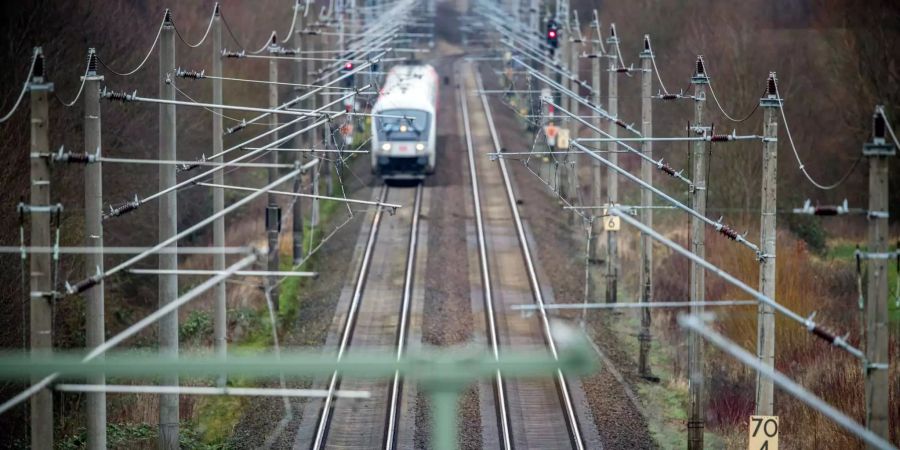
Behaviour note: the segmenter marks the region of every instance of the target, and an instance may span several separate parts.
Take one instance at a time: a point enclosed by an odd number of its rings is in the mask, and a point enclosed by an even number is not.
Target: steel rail
[[[461,92],[457,91],[463,118],[467,150],[468,162],[476,222],[476,231],[479,253],[479,262],[481,270],[482,286],[488,330],[488,335],[491,347],[495,360],[499,360],[499,340],[496,321],[496,316],[488,258],[487,254],[484,221],[481,207],[479,186],[475,163],[474,147],[471,133],[467,98]],[[498,370],[495,377],[495,387],[501,435],[503,442],[504,449],[511,450],[512,446],[511,429],[503,377]]]
[[[411,307],[415,262],[418,239],[419,218],[423,188],[421,183],[416,189],[411,230],[401,306],[400,321],[397,337],[396,359],[400,362],[406,345],[406,337],[408,332],[410,311]],[[396,449],[397,420],[399,413],[402,381],[398,370],[394,375],[391,386],[387,425],[385,430],[384,449],[389,450]]]
[[[501,158],[498,161],[508,200],[527,271],[529,282],[535,302],[540,306],[540,316],[544,337],[554,359],[558,359],[558,352],[549,321],[540,285],[538,281],[535,267],[513,190],[505,159]],[[557,375],[556,380],[564,407],[572,441],[576,449],[584,450],[585,446],[569,389],[567,381],[561,370],[557,369]],[[502,151],[486,94],[481,96],[481,100],[489,129],[495,152]],[[480,74],[475,65],[475,73],[477,89],[484,90]]]
[[[375,212],[363,255],[345,323],[341,334],[341,338],[336,359],[341,361],[349,345],[356,322],[357,316],[370,266],[374,247],[383,214],[382,208],[378,207]],[[323,448],[325,443],[325,435],[331,420],[331,414],[333,399],[332,393],[336,390],[339,382],[339,371],[333,371],[328,386],[329,394],[326,396],[317,427],[315,437],[311,449],[316,450]],[[389,187],[384,185],[379,195],[378,203],[384,203],[387,198]]]

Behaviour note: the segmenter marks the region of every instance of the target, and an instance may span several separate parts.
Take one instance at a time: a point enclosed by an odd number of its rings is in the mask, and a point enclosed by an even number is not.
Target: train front
[[[405,82],[388,92],[384,92],[373,109],[372,150],[372,171],[386,179],[423,179],[435,169],[435,114],[432,90],[422,79],[412,82]]]

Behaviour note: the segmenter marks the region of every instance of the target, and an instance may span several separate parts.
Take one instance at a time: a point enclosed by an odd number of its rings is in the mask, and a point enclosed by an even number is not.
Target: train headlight
[[[425,145],[422,143],[417,143],[415,148],[416,148],[417,151],[422,152],[425,150]]]
[[[391,150],[391,144],[389,143],[384,143],[381,147],[382,151],[384,151],[386,152]]]

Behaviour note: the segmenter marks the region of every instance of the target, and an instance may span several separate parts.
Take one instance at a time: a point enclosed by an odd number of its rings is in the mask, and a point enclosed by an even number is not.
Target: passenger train
[[[373,173],[379,174],[386,180],[409,179],[422,179],[435,171],[436,153],[436,117],[439,83],[437,72],[431,65],[415,64],[395,65],[387,75],[378,99],[372,111],[373,115],[371,162]]]

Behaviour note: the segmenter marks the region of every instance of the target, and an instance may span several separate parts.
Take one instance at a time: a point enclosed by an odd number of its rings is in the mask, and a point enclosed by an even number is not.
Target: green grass
[[[223,447],[250,403],[246,398],[223,396],[203,397],[195,407],[198,412],[197,424],[192,424],[196,429],[199,442],[211,449]],[[255,353],[268,350],[272,345],[272,328],[267,307],[263,304],[260,308],[229,311],[229,317],[236,317],[247,331],[242,339],[234,344],[233,353]],[[304,293],[315,279],[302,277],[287,277],[279,287],[278,303],[279,307],[277,319],[281,333],[291,327],[298,316]],[[319,209],[320,224],[328,223],[329,219],[344,207],[342,203],[334,201],[321,201]],[[322,228],[317,228],[311,244],[309,237],[313,230],[307,216],[304,225],[304,253],[308,252],[311,245],[316,247],[324,235]],[[293,270],[292,254],[280,254],[280,270],[287,271]],[[241,378],[229,378],[228,385],[235,387],[254,386],[252,380]],[[317,259],[314,254],[304,265],[303,270],[316,271]],[[339,184],[334,182],[334,191],[329,195],[339,195]],[[196,448],[184,446],[181,448]]]
[[[138,443],[156,441],[158,437],[158,427],[148,424],[122,424],[108,423],[107,428],[107,445],[111,448],[129,448]],[[201,432],[193,422],[185,421],[180,424],[179,448],[187,450],[219,450],[225,448],[224,444],[208,444],[203,441]],[[56,448],[60,450],[78,450],[87,448],[87,431],[83,427],[74,435],[68,436],[57,444]]]
[[[896,298],[900,293],[898,290],[898,266],[895,258],[888,261],[888,286],[889,292],[888,305],[890,321],[895,322],[900,321],[900,309],[897,305]],[[826,258],[832,260],[844,261],[852,265],[856,265],[855,258],[856,245],[845,242],[838,242],[836,243],[829,243],[826,253]],[[866,246],[860,246],[860,251],[866,251]],[[865,261],[863,261],[863,266],[862,270],[865,271]],[[863,279],[863,289],[865,289],[865,279]]]
[[[673,371],[673,354],[657,339],[653,339],[650,352],[650,364],[652,373],[660,378],[660,383],[643,382],[633,386],[643,406],[650,434],[661,448],[684,448],[686,440],[686,422],[688,418],[688,386],[686,380],[676,380]],[[639,354],[639,344],[635,334],[639,327],[639,319],[635,316],[623,314],[616,319],[608,322],[618,336],[627,336],[619,342],[626,354],[635,355]],[[724,448],[722,437],[713,432],[707,431],[703,434],[706,448]]]

